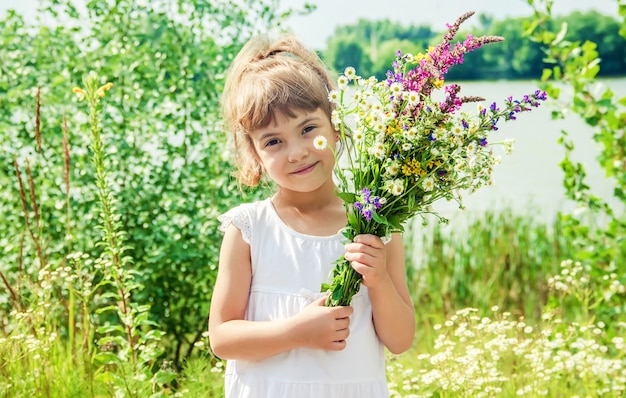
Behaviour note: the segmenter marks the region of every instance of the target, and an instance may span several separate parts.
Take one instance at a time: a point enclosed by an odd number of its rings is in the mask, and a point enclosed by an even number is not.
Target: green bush
[[[0,187],[0,245],[3,249],[0,270],[7,280],[0,285],[0,315],[5,327],[12,305],[8,287],[27,289],[20,281],[27,278],[35,281],[43,261],[55,268],[64,264],[67,254],[80,250],[97,259],[99,250],[94,244],[102,238],[95,226],[97,215],[94,171],[89,159],[86,109],[79,106],[72,90],[91,69],[97,71],[103,81],[114,82],[103,108],[102,139],[106,142],[104,162],[121,215],[121,229],[127,232],[128,251],[144,288],[135,292],[134,300],[151,306],[151,317],[166,334],[167,354],[177,362],[190,354],[206,325],[221,233],[217,229],[216,216],[241,201],[255,198],[256,192],[240,192],[231,175],[227,143],[219,121],[219,98],[226,69],[243,42],[260,28],[279,26],[286,14],[276,14],[275,2],[179,1],[171,8],[171,2],[160,1],[143,3],[127,0],[110,2],[88,1],[83,9],[75,9],[70,1],[49,0],[41,2],[36,24],[27,23],[22,17],[10,12],[0,26],[0,110]],[[66,122],[69,139],[69,209],[66,205],[63,127]],[[28,206],[24,214],[14,162],[21,168]],[[32,199],[25,169],[28,160],[32,176]],[[40,241],[44,261],[37,258],[34,241]],[[35,239],[29,236],[25,223],[30,217]],[[36,100],[38,86],[41,107]]]

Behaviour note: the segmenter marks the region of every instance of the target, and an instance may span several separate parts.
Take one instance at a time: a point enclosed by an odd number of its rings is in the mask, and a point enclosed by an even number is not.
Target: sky
[[[532,15],[532,10],[526,0],[397,0],[390,1],[379,0],[308,0],[318,8],[308,15],[294,16],[287,21],[287,27],[308,46],[318,50],[326,48],[326,41],[334,32],[337,26],[355,23],[360,19],[377,20],[385,19],[405,25],[430,25],[435,31],[444,30],[446,23],[452,22],[459,16],[468,11],[475,11],[477,15],[465,23],[470,27],[474,18],[478,22],[478,14],[486,14],[498,19]],[[584,11],[594,9],[608,15],[617,16],[618,0],[554,0],[553,15],[564,15],[576,10]],[[0,0],[0,17],[4,16],[7,9],[12,8],[27,16],[33,16],[39,0]],[[305,0],[280,0],[285,7],[302,8]]]

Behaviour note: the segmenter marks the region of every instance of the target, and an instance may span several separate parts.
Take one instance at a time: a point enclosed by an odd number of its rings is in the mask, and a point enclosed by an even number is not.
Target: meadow
[[[0,397],[222,397],[224,362],[210,352],[206,326],[220,237],[215,217],[235,204],[264,196],[268,187],[243,192],[225,171],[231,168],[227,143],[221,134],[217,104],[224,72],[246,35],[268,26],[280,26],[281,18],[265,2],[185,1],[172,18],[168,9],[148,8],[131,1],[117,0],[116,7],[88,2],[91,31],[81,30],[81,15],[66,1],[44,1],[44,15],[66,21],[63,25],[29,27],[17,14],[7,17],[1,30],[0,120],[1,152],[0,187]],[[565,155],[554,165],[562,170],[563,195],[572,203],[572,211],[564,211],[551,221],[507,207],[483,211],[461,228],[451,230],[433,220],[408,226],[406,234],[407,272],[418,325],[413,349],[399,356],[388,355],[388,382],[393,397],[593,397],[626,395],[626,215],[590,189],[585,165],[573,159],[574,141],[566,130],[559,140]],[[600,63],[595,43],[569,43],[549,23],[551,2],[533,2],[536,23],[526,27],[528,39],[541,44],[553,66],[545,70],[540,85],[551,97],[554,120],[574,113],[590,130],[601,149],[596,161],[613,188],[611,201],[626,204],[626,99],[617,97],[609,88],[598,92],[596,84]]]

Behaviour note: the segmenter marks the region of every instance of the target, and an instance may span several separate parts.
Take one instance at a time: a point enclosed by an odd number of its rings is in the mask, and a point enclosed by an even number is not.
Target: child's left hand
[[[346,244],[344,258],[350,262],[355,271],[363,276],[363,284],[370,288],[375,287],[382,283],[391,281],[387,268],[386,259],[386,249],[384,244],[380,237],[369,234],[362,234],[355,237],[352,243]]]

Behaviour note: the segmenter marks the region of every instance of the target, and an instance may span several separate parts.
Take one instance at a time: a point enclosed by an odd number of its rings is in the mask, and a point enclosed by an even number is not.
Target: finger
[[[338,341],[334,341],[329,344],[328,349],[328,350],[335,351],[339,351],[344,350],[347,344],[345,340],[340,340]]]
[[[339,320],[338,321],[336,327],[337,328],[336,331],[339,331],[346,330],[349,328],[349,324],[350,324],[349,318],[343,318]]]
[[[350,330],[348,329],[342,329],[344,330],[337,331],[335,334],[336,342],[345,342],[349,336],[350,334]]]
[[[382,257],[384,248],[382,247],[379,248],[359,243],[350,243],[345,246],[345,251],[351,259],[360,259],[354,256],[365,256],[362,258],[373,258]]]
[[[371,267],[362,263],[356,261],[352,261],[350,264],[355,271],[361,275],[364,276],[368,274]]]
[[[357,235],[353,240],[354,243],[358,243],[366,245],[371,247],[378,248],[382,248],[385,246],[384,245],[381,238],[375,235],[369,234],[360,234],[362,235]]]
[[[319,297],[312,302],[311,305],[313,305],[324,306],[327,298],[327,295],[326,295]]]
[[[378,258],[379,257],[372,254],[364,252],[352,252],[348,251],[344,254],[344,258],[345,258],[349,261],[354,261],[362,263],[370,263],[374,260]]]
[[[333,314],[335,317],[335,319],[339,319],[346,318],[352,315],[354,310],[353,311],[353,307],[349,306],[344,306],[340,307],[334,307],[336,308],[334,313]]]

